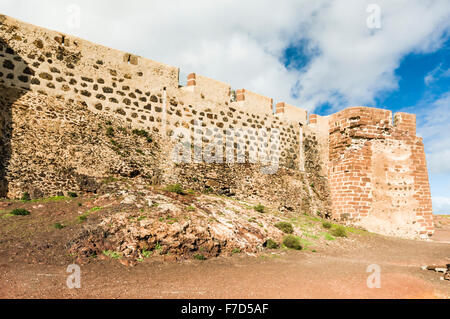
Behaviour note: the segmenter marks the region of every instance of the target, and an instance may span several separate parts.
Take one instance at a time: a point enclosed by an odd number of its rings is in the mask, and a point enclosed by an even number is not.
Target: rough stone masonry
[[[74,157],[62,162],[50,154],[74,146],[61,143],[77,125],[87,125],[99,117],[120,122],[125,126],[150,132],[169,142],[180,128],[202,136],[202,143],[217,143],[217,132],[225,135],[230,131],[243,132],[233,136],[233,144],[248,160],[249,154],[260,147],[260,131],[279,132],[279,143],[274,151],[279,158],[279,171],[272,177],[277,183],[270,184],[270,178],[242,176],[248,169],[248,163],[216,166],[196,164],[186,171],[175,165],[161,174],[164,181],[186,180],[186,175],[202,172],[202,176],[212,173],[217,177],[209,185],[214,189],[227,189],[229,183],[252,190],[251,194],[266,194],[259,190],[269,186],[273,194],[292,192],[304,206],[304,197],[310,197],[309,210],[316,209],[318,214],[363,227],[376,233],[412,238],[429,238],[434,231],[429,181],[422,138],[416,136],[415,115],[397,112],[393,117],[390,111],[365,107],[352,107],[328,116],[319,116],[283,102],[274,105],[273,99],[242,89],[234,90],[230,85],[196,74],[189,74],[186,86],[180,85],[178,68],[170,66],[127,53],[97,45],[75,37],[24,23],[1,15],[0,20],[0,131],[1,137],[0,196],[16,197],[39,179],[40,194],[69,190],[80,178],[84,184],[101,177],[100,170],[92,168],[104,160],[75,161],[75,156],[88,156],[90,152],[81,148],[71,153]],[[50,131],[59,138],[59,142],[38,150],[32,148],[43,144]],[[58,164],[72,162],[70,168],[58,169]],[[101,146],[94,135],[88,143]],[[111,155],[106,162],[110,166],[115,166]],[[297,202],[293,199],[286,207],[296,206]],[[231,172],[235,174],[232,180],[225,181]],[[76,181],[67,183],[68,175]],[[225,167],[220,173],[217,167]]]

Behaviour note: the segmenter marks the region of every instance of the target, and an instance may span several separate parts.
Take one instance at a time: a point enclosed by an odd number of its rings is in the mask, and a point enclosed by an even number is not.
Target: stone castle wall
[[[172,137],[179,132],[190,133],[193,140],[200,133],[202,146],[208,144],[223,145],[230,141],[234,147],[233,156],[243,155],[248,162],[250,155],[261,150],[262,132],[269,134],[280,133],[277,147],[268,149],[270,154],[279,156],[281,168],[301,171],[323,180],[318,188],[323,195],[331,191],[332,216],[338,219],[345,219],[382,233],[414,237],[416,233],[424,237],[432,234],[431,203],[423,144],[420,138],[416,138],[414,116],[402,113],[396,115],[395,126],[391,122],[389,111],[365,108],[351,108],[327,117],[308,115],[306,111],[283,102],[274,105],[273,99],[243,89],[233,90],[230,85],[196,74],[189,74],[186,87],[179,84],[179,69],[131,54],[108,48],[74,37],[27,24],[5,16],[0,16],[0,85],[25,92],[30,91],[82,106],[95,114],[112,116],[134,128],[146,129],[165,138]]]

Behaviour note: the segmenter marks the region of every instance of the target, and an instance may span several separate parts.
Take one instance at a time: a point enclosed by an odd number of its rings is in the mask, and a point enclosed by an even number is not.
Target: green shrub
[[[166,191],[172,192],[180,195],[184,195],[186,194],[183,189],[181,185],[179,184],[175,184],[173,185],[169,185],[166,187]]]
[[[24,192],[21,198],[22,201],[30,201],[31,199],[31,197],[29,193],[28,192]]]
[[[148,137],[149,135],[147,131],[143,130],[142,130],[135,129],[131,132],[135,135],[142,137]]]
[[[322,223],[322,227],[326,229],[330,229],[332,226],[333,225],[329,222],[325,221]]]
[[[86,213],[84,214],[83,214],[79,216],[78,215],[78,220],[81,222],[83,222],[87,220],[88,216],[88,214]]]
[[[301,243],[298,237],[297,237],[293,235],[288,235],[284,237],[283,242],[284,246],[291,249],[300,250],[302,249]]]
[[[115,259],[117,259],[121,257],[121,254],[120,253],[108,250],[104,250],[106,251],[102,251],[104,252],[102,253],[108,257]]]
[[[57,229],[62,229],[66,227],[62,224],[58,222],[54,224],[53,227]]]
[[[232,250],[232,254],[237,254],[241,253],[241,250],[237,248],[235,248]]]
[[[152,251],[144,250],[142,252],[142,256],[145,258],[150,258],[151,254],[152,256]]]
[[[24,209],[14,209],[11,213],[12,215],[17,216],[25,216],[30,215],[30,212],[28,210]]]
[[[68,197],[73,198],[77,198],[78,196],[78,194],[74,192],[68,192]]]
[[[106,131],[106,135],[109,137],[114,137],[114,129],[112,127],[108,127]]]
[[[277,249],[279,248],[279,244],[272,239],[268,239],[265,244],[265,247],[269,249]]]
[[[260,213],[264,213],[265,211],[265,206],[264,206],[260,204],[258,204],[258,205],[254,207],[254,210]]]
[[[194,257],[194,259],[199,260],[206,260],[206,257],[202,254],[195,254]]]
[[[347,237],[346,231],[344,227],[340,226],[337,227],[331,231],[331,234],[336,237]]]
[[[280,222],[276,224],[275,223],[275,227],[279,229],[283,232],[287,234],[292,234],[294,231],[294,229],[291,223],[285,222]]]

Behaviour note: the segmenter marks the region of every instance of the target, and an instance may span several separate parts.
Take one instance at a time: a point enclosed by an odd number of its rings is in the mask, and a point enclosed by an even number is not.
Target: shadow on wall
[[[0,38],[0,197],[6,197],[8,193],[8,181],[7,174],[11,156],[12,119],[12,106],[18,99],[29,91],[31,78],[34,72],[27,64],[21,56],[12,48],[8,44],[6,39]]]

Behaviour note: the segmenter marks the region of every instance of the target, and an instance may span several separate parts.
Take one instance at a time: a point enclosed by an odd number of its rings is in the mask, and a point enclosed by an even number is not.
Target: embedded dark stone
[[[29,77],[24,75],[21,75],[17,78],[22,82],[27,83],[29,81]]]
[[[23,73],[29,75],[33,76],[35,75],[35,71],[32,69],[28,67],[24,67],[26,68],[23,70]]]
[[[40,49],[42,49],[44,47],[43,42],[41,39],[38,39],[34,41],[35,46]]]
[[[81,79],[86,82],[93,83],[93,79],[86,77],[82,77]]]
[[[53,81],[53,76],[51,74],[44,72],[42,73],[40,73],[39,76],[40,77],[43,79],[51,81],[52,79]]]
[[[126,112],[122,109],[120,108],[115,111],[115,112],[121,115],[125,116],[126,114]]]
[[[3,63],[3,67],[10,70],[13,70],[15,66],[14,66],[13,62],[9,60],[5,60]]]
[[[89,91],[85,90],[83,90],[79,93],[84,96],[89,97],[92,95]]]

